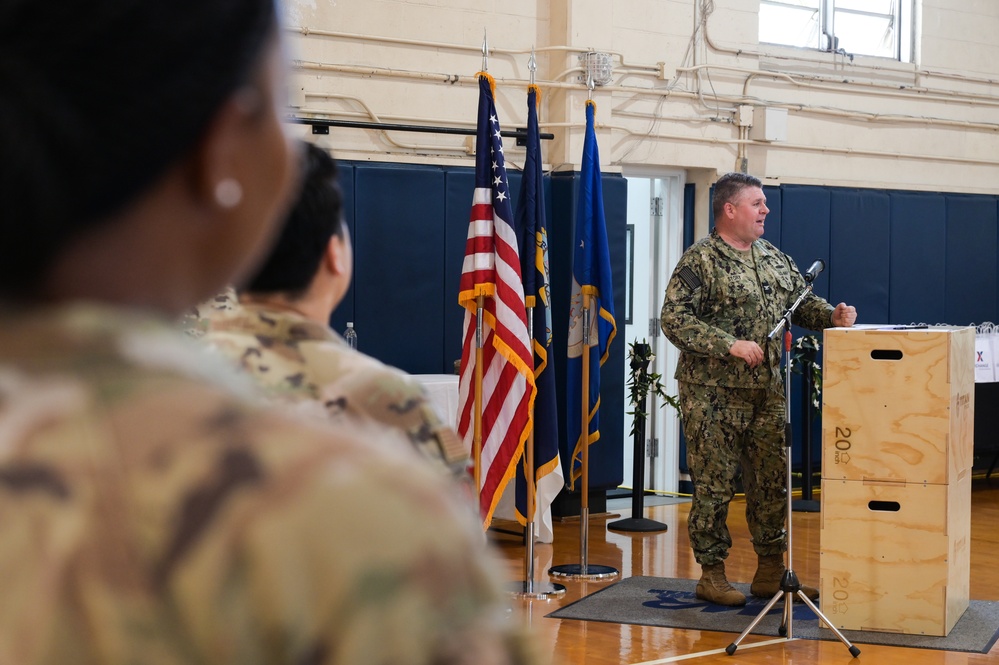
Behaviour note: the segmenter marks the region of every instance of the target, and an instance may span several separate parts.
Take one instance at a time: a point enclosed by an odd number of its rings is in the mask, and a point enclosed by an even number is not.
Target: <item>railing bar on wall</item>
[[[316,127],[342,127],[388,131],[399,131],[473,136],[477,133],[475,128],[463,128],[435,126],[400,124],[329,119],[293,117],[286,118],[286,120],[300,124],[307,124]],[[522,140],[527,138],[526,130],[501,130],[502,137],[510,137]],[[551,140],[555,138],[553,133],[541,133],[540,138],[544,140]]]

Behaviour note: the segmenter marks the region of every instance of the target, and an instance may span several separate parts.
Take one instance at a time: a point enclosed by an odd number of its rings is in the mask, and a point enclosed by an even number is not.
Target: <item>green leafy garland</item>
[[[803,335],[796,340],[792,348],[791,359],[791,371],[803,376],[805,365],[809,367],[812,383],[810,399],[812,407],[816,409],[821,409],[822,370],[820,365],[816,360],[820,345],[818,337],[814,335]]]
[[[645,409],[647,402],[647,396],[651,393],[661,398],[664,402],[662,406],[671,405],[680,417],[680,407],[677,397],[667,394],[661,382],[661,374],[648,371],[648,367],[655,358],[652,348],[643,338],[642,343],[636,342],[629,343],[629,355],[631,372],[628,383],[629,387],[629,400],[634,410],[626,412],[633,417],[631,435],[634,436],[639,419],[644,420],[649,416]]]

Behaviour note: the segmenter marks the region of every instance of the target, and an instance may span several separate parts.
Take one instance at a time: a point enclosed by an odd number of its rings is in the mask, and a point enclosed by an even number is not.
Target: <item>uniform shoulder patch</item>
[[[699,278],[689,266],[684,266],[678,273],[678,276],[692,291],[697,289],[703,284]]]

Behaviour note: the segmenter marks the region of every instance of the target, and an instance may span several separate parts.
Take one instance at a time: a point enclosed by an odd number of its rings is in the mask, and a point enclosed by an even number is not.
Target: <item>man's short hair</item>
[[[761,180],[752,175],[736,172],[724,174],[715,184],[712,205],[713,214],[716,220],[722,216],[725,204],[734,201],[744,188],[751,187],[762,187]]]
[[[298,199],[288,216],[270,253],[244,290],[251,293],[264,293],[283,292],[293,297],[306,291],[317,273],[330,239],[333,235],[344,237],[342,194],[338,180],[338,169],[335,161],[327,151],[307,142],[303,149],[302,188]]]

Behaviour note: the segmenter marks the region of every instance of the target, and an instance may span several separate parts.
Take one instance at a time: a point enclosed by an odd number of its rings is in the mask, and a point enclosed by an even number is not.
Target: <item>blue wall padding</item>
[[[764,237],[789,254],[803,271],[820,257],[828,267],[815,281],[815,292],[833,303],[843,301],[857,306],[860,323],[916,323],[964,325],[999,320],[999,198],[986,196],[795,185],[764,186],[769,212]],[[474,180],[471,168],[341,162],[341,181],[345,197],[345,220],[354,240],[354,284],[330,322],[341,333],[347,320],[356,322],[361,350],[411,373],[451,373],[460,357],[463,311],[456,303]],[[558,173],[546,178],[546,207],[548,212],[556,374],[559,397],[563,462],[567,469],[569,452],[565,431],[565,356],[578,173]],[[627,340],[622,332],[612,347],[611,358],[602,370],[601,441],[591,447],[590,483],[593,489],[616,487],[623,480],[623,445],[633,445],[623,432]],[[627,183],[623,177],[604,174],[603,187],[619,328],[623,330]],[[684,245],[693,243],[695,188],[691,183],[684,188]],[[792,384],[792,421],[799,421],[802,401],[798,377]],[[514,201],[519,193],[520,172],[508,172]],[[799,459],[799,446],[795,445],[792,458]],[[795,327],[794,338],[807,332]],[[812,433],[817,452],[820,437]],[[685,469],[681,441],[681,469]]]
[[[365,165],[355,168],[355,220],[354,309],[360,349],[387,363],[413,373],[441,373],[443,365],[444,314],[442,294],[445,268],[445,238],[444,173],[437,168]]]
[[[997,246],[997,218],[996,199],[988,196],[947,195],[946,200],[947,218],[946,231],[945,321],[957,324],[981,323],[987,320],[996,322]]]
[[[474,183],[474,170],[469,168],[447,170],[445,177],[445,221],[446,227],[444,285],[441,295],[445,322],[444,333],[445,367],[440,368],[441,373],[452,373],[454,361],[460,360],[465,310],[458,303],[459,285],[468,229]]]
[[[888,322],[898,324],[923,323],[932,324],[946,322],[945,297],[946,235],[946,210],[945,197],[939,194],[929,193],[891,192],[889,255],[889,313]]]
[[[615,309],[618,334],[612,345],[609,358],[602,369],[601,384],[601,441],[594,445],[604,444],[598,454],[600,470],[591,469],[591,482],[597,487],[617,487],[623,480],[623,445],[633,445],[633,439],[624,436],[624,413],[627,408],[624,397],[626,387],[625,370],[628,344],[635,341],[627,339],[624,333],[626,286],[628,267],[625,262],[627,238],[627,180],[619,175],[603,175],[602,181],[609,249],[612,263]],[[603,403],[604,397],[621,396],[613,401],[608,399],[605,409]],[[591,448],[591,466],[593,462],[595,451]]]
[[[831,193],[829,255],[825,257],[829,283],[830,303],[846,302],[857,308],[860,322],[881,323],[889,321],[889,293],[890,201],[888,193],[871,190],[853,189],[834,189]],[[807,270],[807,265],[801,268]]]
[[[766,205],[770,212],[767,215],[765,222],[763,238],[780,248],[781,245],[782,216],[783,210],[782,193],[780,187],[768,186],[764,186],[763,191],[766,198]]]
[[[464,310],[458,305],[457,298],[474,185],[474,171],[466,167],[413,166],[343,162],[341,183],[348,201],[344,215],[354,238],[354,285],[330,322],[341,333],[347,320],[355,321],[361,350],[409,373],[454,373],[454,362],[460,358]],[[621,332],[602,371],[601,441],[590,448],[590,486],[594,490],[618,486],[623,478],[622,446],[632,442],[623,442],[626,340],[623,334],[627,181],[618,175],[603,176],[605,208],[615,291],[615,306]],[[566,341],[578,172],[546,178],[546,205],[548,216],[553,299],[553,329],[560,409],[560,432],[564,432]],[[514,202],[519,194],[520,171],[508,171]],[[568,444],[562,440],[563,463],[568,470]]]
[[[827,270],[819,275],[814,283],[814,293],[824,298],[828,298],[829,288],[829,267],[834,263],[829,253],[830,249],[831,197],[829,188],[810,186],[800,186],[782,185],[780,244],[776,243],[782,251],[791,256],[801,271],[805,271],[817,259],[823,259],[827,265]]]
[[[682,240],[684,250],[694,242],[696,189],[695,183],[686,183],[684,187],[683,196],[683,219]]]

